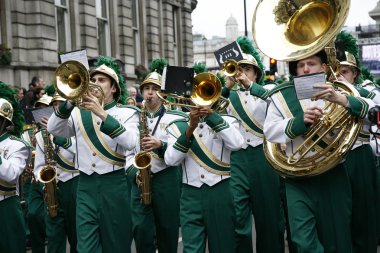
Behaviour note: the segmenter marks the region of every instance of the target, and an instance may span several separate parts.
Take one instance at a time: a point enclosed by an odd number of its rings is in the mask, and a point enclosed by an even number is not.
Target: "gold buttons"
[[[93,162],[92,167],[96,167],[96,164],[94,163]]]
[[[247,142],[250,142],[250,139],[247,139]]]
[[[203,135],[201,134],[199,134],[199,137],[203,137]]]
[[[202,173],[201,176],[202,179],[205,177]]]
[[[96,156],[96,153],[92,153],[93,156]]]
[[[100,121],[99,122],[98,120],[97,125],[100,125]]]

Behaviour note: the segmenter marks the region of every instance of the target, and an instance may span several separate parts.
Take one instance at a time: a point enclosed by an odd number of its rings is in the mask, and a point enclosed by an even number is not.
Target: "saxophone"
[[[39,174],[40,181],[45,184],[44,192],[44,196],[47,206],[48,213],[50,217],[56,217],[58,213],[57,185],[56,181],[56,177],[57,173],[54,167],[56,163],[54,159],[54,151],[50,136],[46,129],[42,129],[41,132],[44,142],[45,166],[41,170]]]
[[[141,193],[141,202],[146,205],[151,204],[152,193],[151,192],[151,165],[152,157],[149,152],[144,151],[142,144],[142,140],[144,137],[149,135],[149,132],[147,124],[147,118],[145,102],[143,100],[140,115],[140,152],[135,155],[133,164],[139,171],[137,178],[137,184],[139,189]]]

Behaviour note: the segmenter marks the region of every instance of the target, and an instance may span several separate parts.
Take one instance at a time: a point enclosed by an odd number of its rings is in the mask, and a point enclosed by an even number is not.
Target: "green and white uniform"
[[[215,112],[204,119],[204,122],[200,122],[189,140],[187,138],[185,132],[188,127],[188,121],[176,121],[169,126],[168,130],[171,135],[168,140],[168,147],[165,153],[165,161],[168,166],[182,165],[182,179],[183,185],[180,203],[180,216],[183,240],[183,253],[204,253],[207,239],[210,253],[230,253],[235,251],[234,228],[234,214],[232,197],[229,184],[230,172],[230,153],[241,148],[243,144],[243,138],[239,132],[239,124],[235,117],[221,116]]]
[[[47,130],[53,135],[67,137],[76,136],[76,149],[75,168],[80,171],[77,195],[76,219],[77,225],[77,244],[78,252],[130,252],[131,242],[131,228],[130,197],[128,193],[128,186],[125,175],[125,154],[127,150],[132,150],[138,142],[138,127],[139,117],[136,109],[118,104],[114,100],[103,107],[108,115],[104,122],[90,111],[75,109],[69,102],[63,103],[49,119]]]
[[[256,250],[259,252],[271,252],[275,253],[284,251],[284,237],[285,223],[283,213],[281,209],[280,184],[280,177],[270,166],[265,157],[263,150],[263,126],[268,105],[270,101],[266,99],[270,89],[275,85],[267,85],[263,87],[256,83],[252,83],[250,88],[246,89],[242,88],[238,90],[224,91],[224,95],[228,95],[230,102],[227,112],[239,119],[241,123],[239,129],[241,134],[244,138],[244,143],[241,150],[231,152],[231,178],[230,183],[233,196],[236,218],[235,237],[236,235],[236,252],[253,252],[252,239],[252,213],[253,213],[256,232]]]
[[[48,252],[65,253],[66,251],[66,240],[68,239],[70,246],[70,252],[76,252],[77,241],[76,236],[76,216],[75,209],[76,195],[79,171],[75,169],[74,163],[75,155],[75,139],[73,138],[54,137],[49,134],[49,137],[54,149],[54,159],[56,163],[55,169],[57,173],[56,175],[57,189],[57,199],[59,207],[57,217],[49,217],[45,208],[46,222],[46,235],[48,243]],[[41,134],[47,130],[41,130],[36,134],[37,146],[36,144],[35,167],[34,171],[36,180],[40,180],[40,172],[43,167],[46,166],[45,157],[45,134]]]
[[[7,133],[5,133],[0,136],[0,213],[1,221],[0,232],[1,236],[0,245],[0,252],[4,252],[21,253],[25,252],[25,247],[26,237],[24,220],[18,196],[18,180],[29,160],[31,156],[31,147],[19,139]]]
[[[132,200],[131,204],[132,214],[133,234],[137,252],[145,253],[156,252],[155,241],[155,235],[157,242],[158,252],[177,253],[179,230],[179,201],[180,197],[179,170],[179,166],[166,166],[164,159],[164,155],[167,145],[167,140],[169,136],[166,130],[167,127],[172,121],[188,117],[185,113],[178,111],[165,111],[165,107],[161,106],[155,113],[151,113],[147,112],[147,126],[151,134],[155,129],[154,136],[162,141],[163,146],[160,148],[151,152],[152,156],[151,170],[152,174],[151,182],[152,196],[152,201],[151,205],[145,205],[141,203],[140,192],[135,180],[136,168],[133,167],[134,156],[141,150],[139,144],[134,150],[127,153],[127,163],[126,168],[129,168],[128,175],[131,179],[132,190],[131,195]]]
[[[352,203],[350,181],[345,167],[342,163],[320,175],[308,178],[300,178],[294,179],[286,178],[285,182],[289,220],[292,239],[297,252],[352,252],[350,225]],[[304,140],[303,134],[309,129],[304,122],[304,111],[311,106],[316,106],[323,109],[325,105],[325,100],[311,101],[310,99],[298,100],[293,83],[285,83],[272,90],[270,94],[272,101],[269,107],[264,126],[264,135],[272,143],[286,144],[285,152],[289,156]],[[369,107],[373,105],[372,101],[364,98],[347,96],[349,103],[347,109],[351,114],[360,118],[366,118]]]

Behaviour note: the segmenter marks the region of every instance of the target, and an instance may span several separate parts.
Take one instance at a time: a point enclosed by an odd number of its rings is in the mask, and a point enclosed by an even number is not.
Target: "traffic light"
[[[270,70],[269,68],[270,72],[270,75],[275,75],[275,74],[277,71],[277,60],[272,58],[270,58]]]

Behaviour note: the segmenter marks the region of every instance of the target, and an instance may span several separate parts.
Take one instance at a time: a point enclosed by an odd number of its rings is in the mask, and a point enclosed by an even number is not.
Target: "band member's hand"
[[[41,127],[45,129],[47,128],[48,118],[46,117],[42,117],[39,124],[40,124]]]
[[[213,111],[210,107],[206,106],[201,106],[197,108],[192,108],[190,112],[190,123],[188,128],[186,131],[186,136],[189,140],[192,135],[194,131],[197,127],[201,117],[204,117],[209,115],[213,113]]]
[[[335,90],[333,86],[325,84],[317,84],[312,87],[317,88],[323,89],[313,95],[312,100],[324,99],[326,100],[340,105],[346,107],[348,103],[348,100],[346,96]]]
[[[142,139],[142,146],[145,152],[146,151],[152,151],[152,150],[160,148],[162,145],[162,144],[161,140],[153,136],[150,136],[150,135],[143,138]]]
[[[316,122],[322,117],[323,113],[322,109],[317,107],[309,107],[304,113],[304,123],[307,124],[312,124]]]
[[[231,89],[232,89],[235,83],[235,79],[234,78],[230,76],[226,76],[226,88]]]
[[[247,89],[250,85],[253,82],[245,75],[246,74],[242,72],[238,72],[235,76],[236,79],[240,86],[242,86]]]
[[[91,111],[97,116],[103,120],[101,121],[105,121],[107,117],[107,113],[105,112],[103,108],[100,104],[98,98],[92,95],[85,95],[83,98],[82,106],[85,110],[89,110]]]

